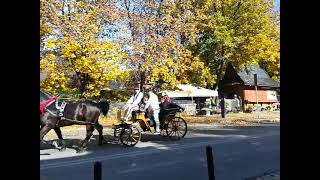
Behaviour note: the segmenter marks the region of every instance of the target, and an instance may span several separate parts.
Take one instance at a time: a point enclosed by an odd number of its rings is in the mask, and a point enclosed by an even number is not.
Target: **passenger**
[[[151,113],[151,119],[153,119],[155,123],[155,130],[156,130],[154,134],[158,135],[159,133],[160,135],[160,129],[159,114],[160,110],[158,96],[155,94],[153,89],[152,86],[148,85],[147,88],[148,93],[149,97],[149,100],[148,100],[144,109],[145,110],[149,109],[148,110],[150,115]]]

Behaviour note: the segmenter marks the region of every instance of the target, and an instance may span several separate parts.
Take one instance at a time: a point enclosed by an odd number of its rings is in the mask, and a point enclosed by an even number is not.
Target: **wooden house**
[[[274,103],[280,103],[280,83],[270,78],[270,77],[265,70],[258,66],[253,65],[240,69],[236,69],[230,62],[227,66],[223,79],[219,83],[219,89],[224,95],[226,99],[232,99],[236,95],[241,97],[242,106],[246,109],[250,104],[252,105],[256,104],[256,101],[258,98],[258,102],[262,107],[270,105]],[[257,74],[257,98],[256,100],[256,95],[254,78],[254,74]]]

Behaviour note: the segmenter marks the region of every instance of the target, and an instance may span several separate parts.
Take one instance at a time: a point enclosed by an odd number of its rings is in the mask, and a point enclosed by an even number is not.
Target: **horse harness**
[[[59,126],[59,122],[62,120],[63,121],[67,121],[76,123],[85,125],[89,124],[94,125],[96,125],[96,123],[86,122],[76,120],[72,119],[70,119],[63,117],[64,115],[64,110],[67,104],[65,101],[62,101],[59,106],[59,102],[57,96],[54,96],[52,97],[41,104],[40,105],[40,112],[42,117],[45,111],[52,115],[53,116],[57,118],[57,121],[56,126]],[[60,112],[56,113],[53,112],[47,108],[49,106],[55,102],[55,108]]]
[[[52,97],[41,104],[40,105],[40,113],[42,117],[45,111],[56,117],[58,121],[57,122],[56,124],[58,127],[60,120],[64,120],[63,115],[64,117],[64,110],[67,104],[65,101],[62,101],[59,106],[58,96],[54,96]],[[60,112],[56,113],[55,113],[49,110],[47,107],[54,103],[55,101],[55,108]]]

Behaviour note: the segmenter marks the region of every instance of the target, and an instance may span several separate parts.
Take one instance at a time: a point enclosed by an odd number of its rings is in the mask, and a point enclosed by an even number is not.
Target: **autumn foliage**
[[[275,79],[279,79],[280,67],[280,32],[279,13],[274,7],[272,0],[184,0],[123,0],[119,1],[113,0],[40,0],[40,38],[41,43],[40,52],[41,57],[40,70],[47,73],[47,78],[40,83],[41,88],[51,93],[66,93],[87,98],[94,98],[100,95],[101,90],[110,90],[110,82],[126,86],[127,82],[150,82],[156,84],[160,81],[164,82],[162,88],[173,88],[180,84],[191,83],[210,88],[220,79],[228,62],[232,62],[239,67],[249,64],[260,64]]]

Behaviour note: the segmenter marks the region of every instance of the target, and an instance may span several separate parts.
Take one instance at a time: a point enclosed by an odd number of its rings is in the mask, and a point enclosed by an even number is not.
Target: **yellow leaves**
[[[53,30],[46,24],[40,23],[40,39],[41,39],[45,36],[49,34],[51,34],[49,33]]]
[[[51,48],[51,49],[55,47],[55,41],[54,40],[51,40],[47,41],[47,45],[46,43],[47,48]]]
[[[40,82],[40,87],[50,93],[55,94],[62,91],[66,91],[67,90],[66,85],[68,81],[68,79],[64,73],[60,71],[60,65],[56,63],[55,56],[52,54],[47,54],[40,62],[40,71],[42,72],[46,72],[47,74],[47,78],[44,80]]]
[[[85,86],[88,90],[84,92],[85,97],[91,97],[99,95],[101,89],[106,89],[109,81],[120,79],[124,79],[128,77],[128,72],[119,69],[125,64],[123,58],[127,57],[126,53],[122,52],[119,46],[110,41],[101,40],[99,37],[104,29],[104,24],[109,16],[101,16],[107,12],[106,6],[108,4],[104,1],[93,3],[85,1],[73,1],[67,2],[71,9],[70,14],[66,7],[63,15],[61,12],[62,6],[62,2],[48,3],[52,0],[44,0],[44,5],[40,13],[51,18],[43,18],[39,21],[44,22],[41,33],[45,34],[47,26],[44,25],[50,24],[56,30],[52,32],[52,36],[45,44],[47,48],[59,50],[58,57],[56,57],[52,54],[47,55],[40,63],[40,70],[48,72],[48,76],[46,80],[41,82],[41,87],[46,89],[50,92],[66,91],[73,92],[68,85],[68,75],[76,73],[84,78],[81,85]],[[108,15],[113,16],[115,12],[108,12]],[[52,12],[48,7],[52,6]],[[59,63],[56,62],[59,58]]]
[[[275,20],[277,15],[272,13],[271,6],[267,5],[272,1],[266,1],[248,0],[240,5],[238,0],[215,0],[211,1],[198,2],[194,3],[199,6],[198,26],[200,34],[203,35],[200,39],[197,45],[201,58],[206,62],[211,62],[208,64],[212,67],[219,67],[219,62],[211,61],[217,57],[215,56],[223,57],[228,62],[233,62],[238,65],[249,63],[258,63],[265,62],[271,66],[280,62],[279,45],[279,26]]]
[[[167,83],[163,85],[163,88],[173,88],[177,85],[181,83],[191,83],[204,84],[208,78],[209,72],[208,68],[204,66],[204,63],[200,61],[199,57],[193,57],[190,51],[182,46],[177,44],[172,41],[170,43],[170,38],[168,39],[161,39],[155,44],[162,44],[161,49],[154,50],[148,49],[148,54],[146,56],[148,60],[143,67],[151,70],[149,75],[147,79],[154,83],[159,80],[159,77]],[[175,43],[175,46],[171,45]],[[173,68],[173,71],[170,69]],[[212,84],[211,82],[208,84]]]
[[[42,7],[40,11],[41,15],[40,25],[40,34],[48,39],[44,45],[51,50],[57,50],[58,57],[49,54],[40,62],[41,70],[56,72],[49,75],[49,80],[45,83],[51,91],[59,89],[64,89],[68,86],[62,82],[66,81],[66,75],[61,76],[57,72],[68,74],[75,71],[85,77],[84,84],[88,89],[85,93],[87,97],[95,96],[103,88],[107,89],[108,82],[129,77],[128,70],[124,70],[128,65],[138,71],[139,64],[142,71],[146,72],[147,78],[154,83],[160,78],[170,83],[165,85],[168,89],[180,83],[197,83],[203,85],[208,85],[214,83],[216,77],[212,75],[214,71],[206,66],[196,54],[187,49],[199,39],[199,35],[208,35],[204,44],[209,55],[216,56],[221,53],[222,45],[226,48],[223,57],[229,60],[233,60],[240,64],[248,61],[257,63],[263,59],[269,63],[268,69],[278,71],[279,53],[279,47],[277,37],[280,31],[271,23],[267,22],[268,18],[260,16],[267,8],[254,8],[258,1],[249,0],[243,4],[237,13],[234,12],[238,1],[234,0],[222,0],[186,1],[183,5],[173,1],[163,1],[163,7],[158,8],[158,4],[150,0],[137,6],[146,6],[149,13],[140,15],[129,12],[132,16],[129,22],[134,22],[132,27],[128,26],[128,19],[121,19],[121,23],[126,27],[120,27],[121,41],[106,41],[104,37],[100,38],[102,33],[109,33],[105,29],[107,25],[120,23],[117,21],[123,12],[118,13],[116,8],[106,1],[98,1],[94,3],[90,1],[67,1],[71,8],[71,12],[66,11],[62,14],[62,1],[46,0],[41,0]],[[209,57],[207,63],[215,59]],[[225,11],[221,13],[222,3]],[[111,36],[120,32],[111,32]],[[183,45],[179,43],[186,39]],[[233,18],[234,14],[240,18]],[[59,65],[55,60],[59,58]],[[249,7],[246,11],[244,7]]]

